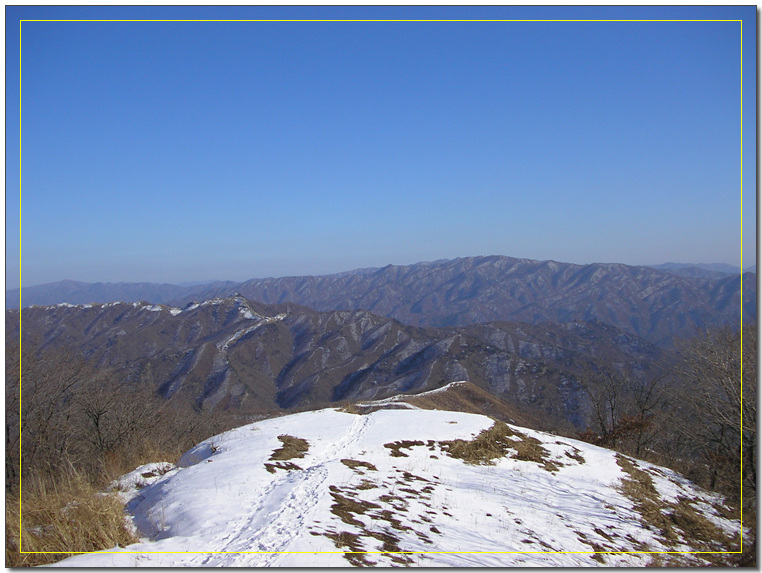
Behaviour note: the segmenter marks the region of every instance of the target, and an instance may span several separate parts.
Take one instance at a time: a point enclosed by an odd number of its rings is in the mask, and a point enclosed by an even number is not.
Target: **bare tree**
[[[624,367],[616,368],[611,365],[606,365],[599,361],[594,366],[588,378],[582,385],[589,399],[591,408],[591,427],[579,437],[602,446],[621,449],[638,456],[651,445],[660,430],[654,422],[664,405],[666,396],[663,374],[651,375],[645,372],[628,372]]]
[[[18,423],[21,446],[21,473],[27,473],[33,468],[37,471],[51,471],[56,467],[69,461],[67,457],[70,447],[72,434],[71,429],[73,398],[77,387],[92,374],[85,360],[64,352],[34,353],[22,347],[19,357],[18,372],[20,388],[19,394]]]
[[[756,492],[755,450],[756,444],[756,325],[748,325],[742,330],[729,327],[708,329],[691,339],[678,343],[680,359],[675,371],[682,379],[687,390],[683,397],[693,416],[692,424],[687,429],[694,434],[694,445],[707,463],[710,474],[710,488],[720,488],[729,493],[740,494],[742,471],[744,476],[744,486]]]

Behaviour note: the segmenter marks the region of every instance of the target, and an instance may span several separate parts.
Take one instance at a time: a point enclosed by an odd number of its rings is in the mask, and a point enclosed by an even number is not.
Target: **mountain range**
[[[144,303],[67,304],[7,311],[6,324],[10,334],[20,325],[22,341],[39,351],[66,348],[83,355],[94,365],[111,369],[126,383],[149,383],[167,398],[175,398],[205,409],[223,408],[249,414],[267,414],[328,406],[347,401],[382,399],[398,394],[428,391],[457,380],[467,380],[516,407],[516,422],[551,429],[561,428],[584,429],[591,403],[582,383],[593,378],[601,361],[644,377],[657,375],[665,353],[656,345],[604,322],[575,320],[562,324],[530,324],[505,321],[459,327],[415,327],[365,311],[318,312],[289,302],[270,306],[237,295],[189,304],[182,308]]]
[[[7,308],[40,305],[146,301],[155,304],[169,304],[181,307],[191,302],[227,297],[237,292],[249,299],[269,304],[296,303],[318,311],[364,310],[414,326],[429,327],[448,327],[500,321],[518,321],[536,324],[546,322],[601,321],[660,345],[669,347],[674,337],[690,335],[703,326],[756,321],[756,274],[729,274],[699,267],[668,264],[659,269],[619,264],[597,264],[583,265],[495,256],[466,258],[352,271],[332,275],[255,279],[238,283],[227,281],[183,287],[177,285],[145,283],[82,283],[68,281],[6,291]]]

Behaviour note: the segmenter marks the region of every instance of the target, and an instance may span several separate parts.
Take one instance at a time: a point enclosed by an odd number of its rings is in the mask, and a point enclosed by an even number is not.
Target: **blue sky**
[[[328,273],[363,267],[489,254],[578,263],[726,262],[753,265],[756,257],[755,122],[755,7],[527,8],[304,8],[10,7],[6,8],[7,91],[6,250],[7,288],[62,280],[175,282]],[[744,20],[742,45],[741,22],[23,22],[44,19],[693,19]]]

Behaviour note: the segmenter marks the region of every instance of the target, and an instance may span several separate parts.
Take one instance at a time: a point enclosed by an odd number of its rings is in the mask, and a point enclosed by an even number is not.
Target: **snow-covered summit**
[[[240,427],[200,443],[181,458],[177,467],[160,463],[139,468],[116,483],[142,541],[131,546],[65,559],[60,566],[340,566],[344,565],[483,566],[646,566],[654,556],[643,552],[729,550],[722,544],[738,534],[739,524],[724,517],[721,498],[698,489],[677,473],[578,441],[497,423],[485,416],[443,411],[381,409],[365,416],[329,409],[275,418]],[[688,517],[714,532],[714,539],[700,543],[688,532]],[[650,512],[656,504],[661,521],[646,514],[646,501]],[[703,563],[701,555],[682,555],[696,564]]]

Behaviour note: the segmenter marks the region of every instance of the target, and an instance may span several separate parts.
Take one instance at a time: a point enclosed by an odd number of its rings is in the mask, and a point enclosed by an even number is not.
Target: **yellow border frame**
[[[601,23],[624,22],[640,23],[651,22],[739,22],[741,26],[741,190],[743,199],[743,19],[489,19],[485,20],[479,19],[337,19],[197,19],[191,20],[175,19],[121,19],[117,20],[105,19],[34,19],[26,20],[22,18],[19,22],[19,229],[21,229],[21,23],[26,22],[148,22],[158,23],[179,22],[196,22],[200,23],[221,22],[259,22],[263,23],[284,22],[336,22],[351,23],[368,22],[389,23],[460,22],[465,23],[510,22],[533,23],[599,22]],[[348,553],[361,554],[399,554],[416,555],[439,554],[626,554],[743,554],[743,432],[741,432],[741,454],[740,549],[736,551],[538,551],[419,551],[410,552],[366,551],[361,552],[345,551],[191,551],[107,551],[85,552],[43,552],[21,551],[19,538],[19,554],[68,554],[72,555],[96,553],[109,554],[344,554]],[[741,398],[743,404],[743,202],[742,205],[741,230],[742,243],[741,274]],[[21,439],[19,439],[19,486],[21,482]],[[21,386],[19,377],[19,421],[21,416]],[[19,498],[19,529],[21,529],[21,511]],[[19,309],[21,309],[21,289],[19,284]],[[743,408],[741,408],[741,428],[743,428]],[[19,278],[21,275],[21,261],[19,261]],[[19,335],[21,329],[19,316]]]

